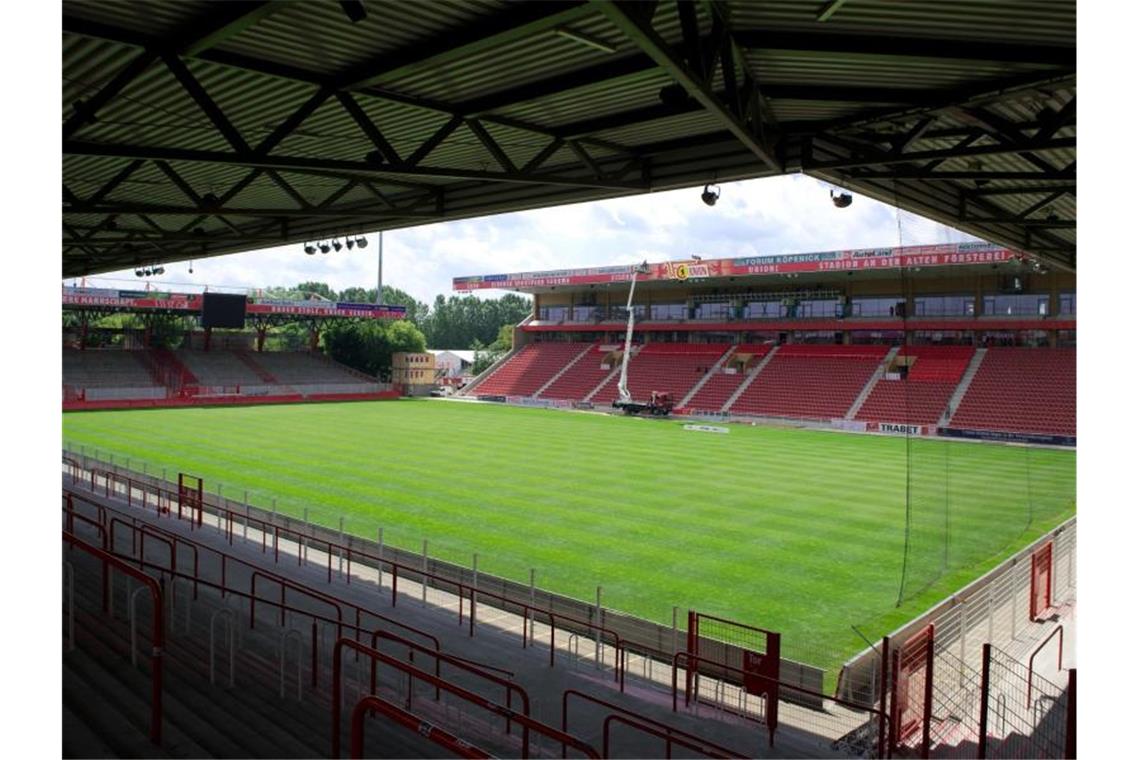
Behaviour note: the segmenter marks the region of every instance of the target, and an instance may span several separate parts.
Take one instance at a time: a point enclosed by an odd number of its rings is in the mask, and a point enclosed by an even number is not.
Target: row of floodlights
[[[704,204],[711,207],[716,205],[721,193],[720,188],[714,182],[706,185],[701,194],[701,199]],[[830,193],[831,199],[835,207],[840,209],[849,207],[852,203],[853,198],[851,194],[846,192],[837,192],[833,189]]]
[[[363,248],[367,247],[368,242],[366,237],[362,236],[355,238],[345,237],[343,243],[337,238],[312,242],[307,242],[304,247],[304,252],[308,255],[314,255],[318,250],[323,254],[327,254],[332,250],[339,251],[346,246],[350,251],[355,247]]]
[[[152,266],[141,268],[136,268],[135,273],[136,277],[148,277],[153,275],[155,276],[164,274],[165,270],[163,266],[159,265]]]

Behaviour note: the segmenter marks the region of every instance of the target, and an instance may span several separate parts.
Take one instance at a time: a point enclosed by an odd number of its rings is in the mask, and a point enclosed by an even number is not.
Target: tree
[[[426,342],[424,336],[414,324],[406,320],[387,322],[379,320],[338,320],[331,323],[324,332],[324,344],[326,352],[334,360],[370,375],[386,378],[390,376],[392,353],[397,352],[409,352],[420,353],[426,350]]]
[[[475,354],[472,368],[473,374],[478,375],[511,350],[513,341],[513,325],[507,324],[501,327],[495,341],[485,347],[477,338],[472,344]]]
[[[514,294],[508,294],[499,299],[483,299],[470,295],[462,297],[453,296],[446,298],[442,295],[437,296],[429,316],[422,326],[430,345],[437,348],[459,348],[473,345],[475,339],[485,346],[495,341],[502,325],[515,325],[527,316],[531,310],[530,300]]]
[[[297,285],[296,290],[301,291],[307,299],[311,294],[315,294],[334,302],[337,298],[336,294],[327,283],[311,281],[301,283]]]

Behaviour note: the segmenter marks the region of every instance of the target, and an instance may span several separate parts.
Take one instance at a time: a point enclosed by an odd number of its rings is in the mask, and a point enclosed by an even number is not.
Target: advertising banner
[[[650,264],[650,273],[639,276],[639,281],[681,281],[740,276],[832,271],[848,271],[918,266],[935,267],[1001,263],[1020,255],[1017,251],[986,243],[959,243],[939,245],[842,250],[807,253],[767,255],[727,259],[703,259],[696,257],[686,260]],[[629,281],[636,265],[458,277],[453,279],[453,290],[464,291],[483,289],[523,289],[608,283]]]
[[[938,428],[937,435],[948,437],[1018,443],[1029,443],[1047,445],[1076,446],[1076,436],[1025,433],[1004,431],[995,431],[949,428]]]
[[[62,295],[62,305],[77,307],[110,307],[140,311],[151,310],[201,312],[203,298],[202,294],[170,293],[151,291],[75,288],[64,287]],[[406,317],[406,306],[384,305],[344,302],[275,300],[250,298],[246,308],[246,314],[274,314],[302,316],[385,319],[400,319]]]

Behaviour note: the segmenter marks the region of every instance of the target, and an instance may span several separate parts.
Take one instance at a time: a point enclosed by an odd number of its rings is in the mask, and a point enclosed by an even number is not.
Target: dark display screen
[[[206,293],[203,295],[202,310],[202,327],[207,328],[244,328],[247,298],[245,295]]]

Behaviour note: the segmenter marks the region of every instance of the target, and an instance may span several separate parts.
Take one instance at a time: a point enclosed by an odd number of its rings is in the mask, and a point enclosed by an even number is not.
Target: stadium
[[[946,6],[873,0],[757,3],[125,3],[66,1],[63,8],[62,745],[64,757],[1076,757],[1076,11],[1073,2]],[[322,294],[210,286],[201,292],[152,282],[169,265],[287,245],[315,260],[343,247],[384,263],[380,231],[685,188],[712,218],[732,182],[801,173],[826,183],[820,218],[877,200],[898,217],[891,245],[747,254],[681,250],[587,267],[449,273],[455,295],[522,295],[526,316],[501,326],[506,346],[461,381],[446,380],[423,343],[402,342],[427,307],[389,301],[390,286]],[[932,219],[969,235],[959,243],[920,239],[906,219]],[[127,268],[148,279],[129,289],[99,283],[98,275]]]

